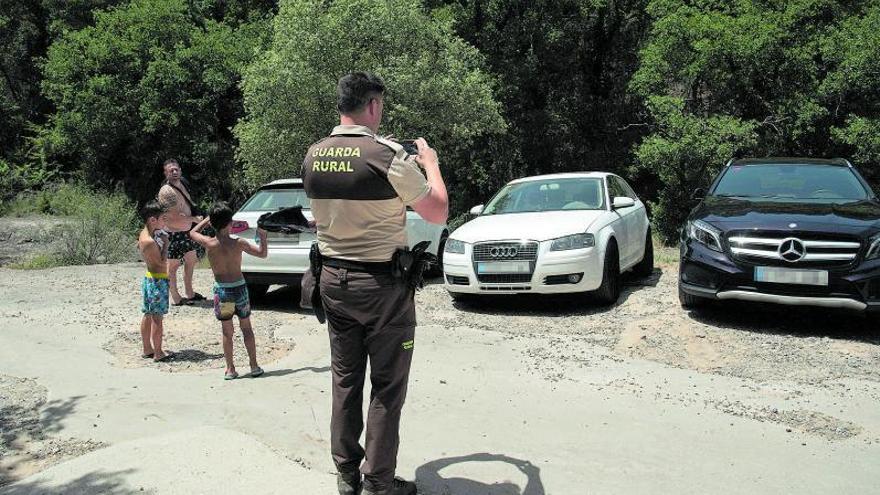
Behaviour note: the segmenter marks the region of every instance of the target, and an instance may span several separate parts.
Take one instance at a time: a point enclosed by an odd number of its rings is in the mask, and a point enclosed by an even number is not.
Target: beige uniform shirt
[[[303,186],[311,202],[312,213],[316,222],[318,243],[322,255],[344,259],[369,262],[389,261],[396,249],[407,246],[406,227],[406,207],[424,198],[430,192],[430,186],[413,157],[409,157],[398,143],[377,137],[368,128],[361,126],[337,126],[328,137],[312,145],[309,149],[303,163]]]

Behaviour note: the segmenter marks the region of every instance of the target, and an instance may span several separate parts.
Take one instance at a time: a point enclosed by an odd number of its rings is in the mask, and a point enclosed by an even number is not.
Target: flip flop
[[[251,378],[255,378],[263,375],[264,374],[264,370],[262,368],[258,367],[256,369],[251,371],[250,376]]]
[[[152,358],[154,357],[154,353],[150,353],[148,354],[142,354],[142,358],[147,359]]]
[[[206,300],[206,297],[197,292],[195,292],[193,297],[188,299],[191,301],[201,301]]]
[[[228,373],[224,375],[224,380],[233,380],[238,378],[239,376],[240,375],[236,372],[229,374]]]
[[[176,354],[172,352],[168,351],[167,351],[163,357],[158,359],[154,359],[154,362],[166,362],[172,359]]]
[[[176,306],[191,305],[191,300],[185,297],[182,297],[179,302],[175,303],[171,303],[172,306]]]

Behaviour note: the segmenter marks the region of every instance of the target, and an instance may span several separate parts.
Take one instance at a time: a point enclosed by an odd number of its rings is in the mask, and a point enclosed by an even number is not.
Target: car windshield
[[[869,199],[869,193],[852,170],[848,167],[828,165],[766,164],[752,164],[740,166],[732,165],[724,175],[713,192],[715,196],[728,197],[803,200],[855,201]]]
[[[601,179],[595,178],[567,178],[559,179],[521,182],[505,186],[489,203],[484,209],[483,215],[568,210],[592,210],[603,209],[605,204],[605,196]]]
[[[309,200],[304,190],[300,188],[294,188],[274,189],[261,189],[244,204],[239,211],[243,212],[258,211],[275,211],[280,209],[289,207],[300,206],[304,209],[309,209],[310,205]]]

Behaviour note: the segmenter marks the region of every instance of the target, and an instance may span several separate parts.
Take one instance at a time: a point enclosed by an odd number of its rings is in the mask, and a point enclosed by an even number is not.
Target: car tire
[[[619,299],[621,288],[620,261],[616,242],[612,239],[607,246],[603,266],[603,277],[601,285],[594,293],[595,297],[603,304],[614,304]]]
[[[678,295],[680,304],[682,308],[687,309],[694,309],[699,308],[705,306],[708,300],[705,298],[703,298],[686,293],[679,284],[678,291]]]
[[[646,235],[644,255],[642,260],[635,266],[633,272],[639,277],[645,278],[651,276],[654,271],[654,261],[653,242],[651,230],[649,227]]]
[[[254,300],[260,300],[265,296],[268,291],[270,285],[264,284],[254,284],[248,283],[247,286],[249,297]]]
[[[445,247],[445,244],[448,238],[448,232],[444,231],[441,236],[436,257],[436,263],[429,267],[425,274],[427,277],[434,278],[443,276],[443,255]]]

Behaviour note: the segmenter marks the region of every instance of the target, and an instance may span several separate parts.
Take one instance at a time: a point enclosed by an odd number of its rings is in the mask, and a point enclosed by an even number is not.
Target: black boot
[[[365,488],[362,495],[417,495],[417,488],[415,483],[395,477],[389,487],[382,491],[377,492],[366,489]]]
[[[337,484],[339,495],[360,495],[361,491],[361,477],[359,472],[352,473],[337,473]]]

